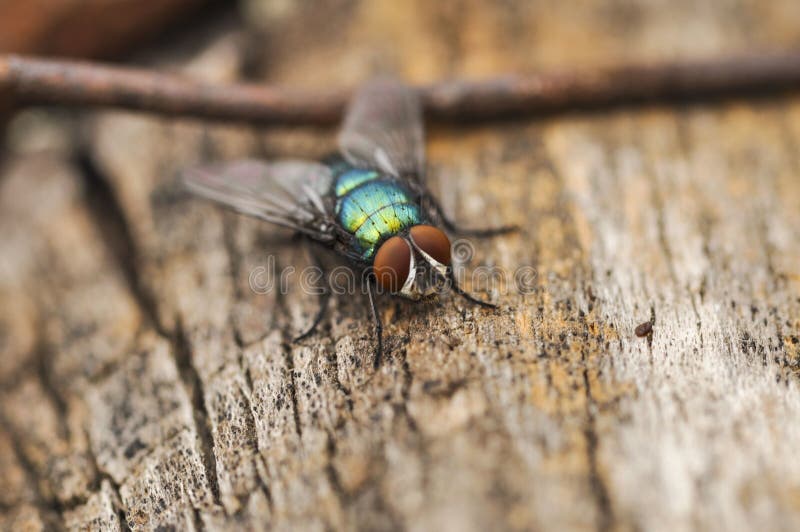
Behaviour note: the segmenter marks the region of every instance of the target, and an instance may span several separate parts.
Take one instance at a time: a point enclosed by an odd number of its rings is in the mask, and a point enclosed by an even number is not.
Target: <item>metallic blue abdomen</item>
[[[383,177],[379,172],[341,165],[332,168],[337,172],[333,191],[336,199],[336,213],[339,222],[344,229],[354,235],[359,246],[359,253],[367,260],[372,259],[378,243],[413,225],[421,223],[421,214],[419,206],[410,192],[397,181]]]

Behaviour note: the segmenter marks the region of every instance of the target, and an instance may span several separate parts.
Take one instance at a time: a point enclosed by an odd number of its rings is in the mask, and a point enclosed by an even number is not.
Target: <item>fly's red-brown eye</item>
[[[449,240],[443,231],[435,227],[427,225],[416,225],[409,230],[413,241],[419,248],[439,263],[449,265],[451,261],[451,245]]]
[[[409,274],[411,255],[411,250],[408,243],[401,237],[396,236],[387,240],[381,245],[376,254],[373,265],[374,273],[379,284],[383,289],[391,293],[395,293],[400,291]]]

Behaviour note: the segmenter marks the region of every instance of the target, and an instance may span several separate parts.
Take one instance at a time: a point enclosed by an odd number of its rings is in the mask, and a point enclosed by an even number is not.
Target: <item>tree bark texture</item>
[[[0,479],[0,529],[176,529],[651,530],[797,530],[800,526],[800,157],[800,98],[787,98],[617,110],[429,131],[427,146],[432,187],[449,214],[467,227],[519,223],[522,232],[478,242],[468,267],[535,268],[533,291],[496,293],[498,311],[477,308],[450,294],[423,304],[381,299],[387,354],[378,371],[371,368],[374,345],[366,297],[335,297],[318,333],[296,345],[290,340],[312,320],[317,303],[292,277],[286,291],[253,292],[249,277],[274,258],[277,269],[308,266],[307,254],[285,232],[187,197],[176,180],[179,169],[201,161],[250,157],[319,157],[334,149],[334,130],[260,130],[109,112],[88,115],[27,110],[10,123],[0,179]],[[567,65],[609,65],[622,60],[677,59],[797,44],[800,15],[796,0],[574,2],[338,2],[312,7],[255,0],[246,2],[241,26],[222,25],[156,54],[155,64],[209,80],[262,79],[301,86],[345,86],[387,70],[416,82]],[[634,329],[649,320],[653,333],[639,338]]]

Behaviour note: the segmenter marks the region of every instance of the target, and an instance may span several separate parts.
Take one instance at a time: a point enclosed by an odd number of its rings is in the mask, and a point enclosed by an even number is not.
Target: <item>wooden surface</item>
[[[499,311],[477,309],[450,295],[425,305],[382,300],[388,353],[380,370],[371,370],[372,330],[364,297],[336,297],[318,335],[296,345],[288,340],[312,318],[315,300],[294,283],[286,293],[255,294],[248,285],[251,273],[275,256],[279,268],[309,264],[286,233],[188,198],[175,181],[179,169],[198,161],[243,156],[320,156],[333,148],[333,131],[266,131],[118,114],[23,113],[10,126],[0,184],[0,529],[155,529],[160,527],[224,529],[605,530],[797,530],[800,526],[800,156],[800,99],[789,96],[774,100],[714,102],[686,107],[653,107],[430,131],[428,148],[432,181],[447,211],[466,225],[521,224],[522,233],[477,243],[470,267],[536,268],[534,291],[498,293]],[[675,59],[800,44],[800,11],[796,0],[560,2],[331,2],[329,7],[252,0],[243,3],[241,25],[201,30],[208,36],[158,53],[157,65],[218,81],[249,77],[303,85],[346,84],[389,69],[415,82],[566,65],[612,64],[626,60]],[[636,337],[635,326],[653,319],[652,337]]]

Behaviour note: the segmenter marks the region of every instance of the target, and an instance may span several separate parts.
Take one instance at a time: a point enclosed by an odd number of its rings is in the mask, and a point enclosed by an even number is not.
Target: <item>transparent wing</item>
[[[389,79],[380,79],[366,83],[358,90],[348,108],[338,140],[341,152],[351,164],[362,167],[375,168],[395,176],[422,180],[424,173],[425,159],[422,108],[418,93],[410,87],[398,81]]]
[[[232,208],[239,212],[306,233],[320,239],[332,238],[330,216],[326,209],[323,197],[331,187],[332,177],[330,170],[325,166],[314,162],[287,160],[268,162],[252,160],[242,160],[233,162],[194,168],[184,171],[183,180],[188,189],[199,196],[212,200]]]

